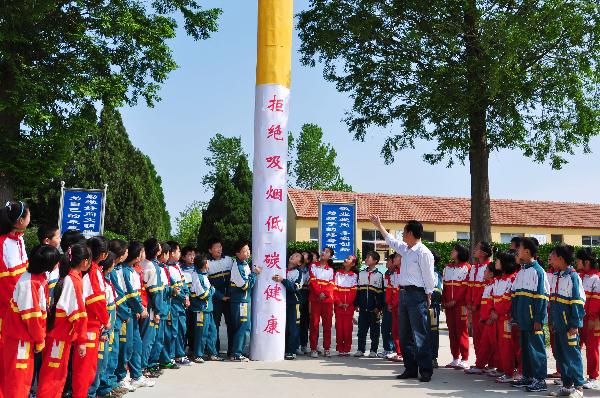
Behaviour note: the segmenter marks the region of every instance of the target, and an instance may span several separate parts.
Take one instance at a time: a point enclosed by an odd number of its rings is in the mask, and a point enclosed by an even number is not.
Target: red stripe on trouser
[[[599,350],[600,336],[595,335],[600,333],[600,332],[597,328],[599,321],[597,320],[584,320],[584,323],[582,340],[586,347],[587,372],[590,379],[597,379],[599,375]]]
[[[507,331],[507,326],[506,324],[507,320],[498,320],[496,323],[497,356],[497,368],[503,373],[510,377],[514,376],[515,363],[517,359],[514,344],[514,324],[512,327],[512,331]]]
[[[481,343],[480,343],[482,336],[484,328],[484,324],[480,323],[480,310],[476,310],[471,312],[472,332],[473,342],[473,346],[476,358],[480,355],[478,354],[480,347]]]
[[[490,367],[494,367],[497,363],[496,343],[497,327],[495,322],[491,325],[483,325],[481,332],[475,366],[480,369],[482,369],[489,365]]]
[[[95,378],[98,361],[99,329],[88,329],[88,333],[94,333],[95,337],[93,340],[86,340],[86,355],[82,358],[78,352],[74,352],[72,362],[72,388],[73,398],[87,398],[89,389]]]
[[[29,344],[28,351],[23,351],[20,359],[18,359],[18,354],[20,342],[16,340],[5,337],[4,342],[3,362],[6,364],[4,378],[11,382],[2,384],[2,391],[4,396],[12,398],[28,398],[30,393],[32,379],[34,368],[34,342],[22,342]]]
[[[454,307],[446,309],[446,319],[449,333],[450,343],[450,348],[454,360],[460,357],[464,360],[468,360],[469,352],[468,320],[466,316],[466,306],[455,305]]]
[[[396,353],[401,356],[400,342],[399,337],[398,308],[392,308],[391,315],[392,313],[392,338],[396,349]]]
[[[331,346],[331,335],[333,311],[333,303],[310,302],[310,342],[311,350],[314,351],[317,349],[317,345],[319,334],[319,326],[320,320],[322,317],[323,337],[323,347],[325,350],[329,350]]]
[[[352,342],[353,320],[353,315],[349,314],[340,314],[336,313],[336,350],[341,353],[349,353],[351,349]]]
[[[43,353],[42,365],[39,378],[38,385],[37,398],[61,398],[62,392],[68,372],[68,366],[72,341],[57,341],[64,343],[61,358],[51,358],[53,344],[55,343],[55,339],[51,337],[47,337],[45,347]],[[58,364],[55,368],[51,364]]]

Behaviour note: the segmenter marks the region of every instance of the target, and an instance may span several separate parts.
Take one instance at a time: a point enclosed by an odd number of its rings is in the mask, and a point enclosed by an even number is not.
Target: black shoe
[[[524,377],[521,378],[516,380],[511,383],[511,386],[518,388],[524,388],[530,385],[533,381],[532,379]]]
[[[545,380],[541,379],[537,380],[536,378],[530,385],[525,388],[527,392],[538,392],[547,391],[547,386]]]
[[[396,376],[396,379],[417,379],[419,378],[417,374],[410,373],[407,371],[405,371],[405,372],[401,374]]]
[[[424,374],[426,375],[421,375],[421,377],[419,379],[420,382],[430,382],[432,376],[430,375]]]

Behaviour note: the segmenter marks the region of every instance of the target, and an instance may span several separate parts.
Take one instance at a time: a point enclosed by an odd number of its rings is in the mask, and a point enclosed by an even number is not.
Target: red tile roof
[[[470,224],[470,198],[459,198],[362,193],[302,190],[290,189],[288,193],[292,205],[298,218],[318,218],[318,198],[325,202],[351,202],[358,201],[358,220],[367,220],[370,214],[379,215],[383,221],[405,222],[413,218],[424,223],[441,224]],[[491,199],[492,224],[507,226],[538,226],[600,229],[600,204],[593,204],[538,201]]]

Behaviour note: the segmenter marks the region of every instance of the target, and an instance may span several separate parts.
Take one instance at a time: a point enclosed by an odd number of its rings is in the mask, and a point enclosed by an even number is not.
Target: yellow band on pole
[[[291,79],[291,54],[293,27],[293,0],[258,0],[258,34],[257,59],[256,84],[278,84],[290,89]]]

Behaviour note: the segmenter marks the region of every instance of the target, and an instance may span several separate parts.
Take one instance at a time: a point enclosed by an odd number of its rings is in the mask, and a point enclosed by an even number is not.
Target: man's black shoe
[[[430,382],[431,380],[431,375],[421,375],[421,377],[419,379],[420,382]]]
[[[416,374],[410,373],[406,371],[405,372],[401,374],[396,376],[396,379],[417,379],[418,377],[418,375]]]

